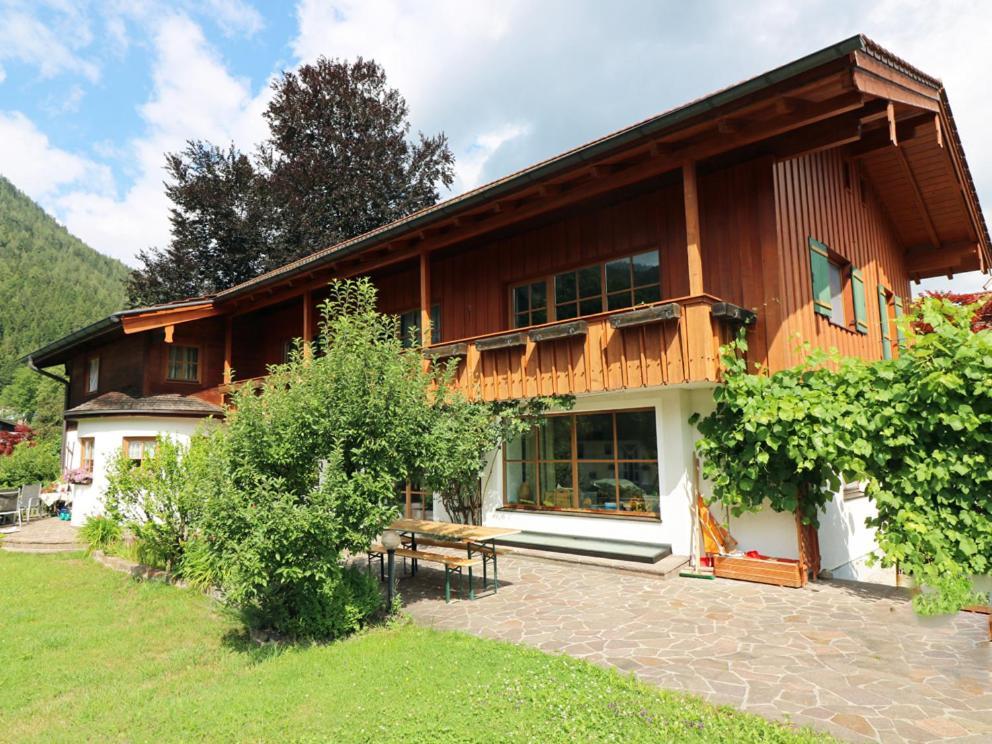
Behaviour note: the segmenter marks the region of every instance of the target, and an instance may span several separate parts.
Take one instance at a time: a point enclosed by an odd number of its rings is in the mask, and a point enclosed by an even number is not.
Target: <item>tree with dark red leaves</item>
[[[184,151],[166,155],[167,194],[174,205],[171,210],[172,238],[167,248],[151,248],[138,254],[142,267],[131,272],[128,290],[131,305],[145,305],[216,292],[300,257],[368,231],[436,203],[441,189],[453,183],[454,159],[444,134],[411,136],[407,105],[399,91],[388,86],[384,69],[371,60],[342,61],[323,58],[285,74],[272,84],[274,95],[264,115],[271,134],[252,157],[241,152],[233,145],[224,148],[205,142],[189,142]]]
[[[30,427],[23,423],[17,423],[13,431],[0,431],[0,456],[11,455],[15,446],[23,442],[33,440],[34,436],[34,432]]]

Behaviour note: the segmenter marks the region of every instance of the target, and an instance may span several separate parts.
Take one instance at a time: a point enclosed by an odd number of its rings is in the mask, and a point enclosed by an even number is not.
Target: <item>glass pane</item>
[[[541,463],[540,468],[541,496],[541,506],[553,508],[571,508],[575,507],[572,483],[572,468],[571,463]]]
[[[535,325],[542,324],[547,322],[547,310],[544,308],[540,308],[542,309],[532,311],[531,318],[531,323]]]
[[[572,454],[571,440],[572,420],[571,416],[553,416],[543,419],[541,426],[541,449],[540,460],[571,460]]]
[[[538,430],[536,426],[526,434],[507,443],[506,456],[507,460],[533,460],[537,458],[537,434]]]
[[[555,292],[556,302],[563,303],[576,300],[576,277],[574,272],[567,272],[569,273],[560,274],[555,277]]]
[[[620,476],[619,480],[620,500],[620,510],[634,512],[657,512],[659,507],[658,466],[654,463],[620,463]]]
[[[506,502],[510,504],[516,504],[536,506],[538,494],[537,467],[535,463],[527,462],[506,462]]]
[[[846,325],[843,290],[843,276],[841,267],[831,263],[829,266],[829,273],[832,311],[831,320],[835,323],[841,325]]]
[[[659,255],[657,251],[653,251],[637,255],[632,258],[634,281],[634,286],[640,286],[659,283]]]
[[[617,459],[657,459],[657,443],[654,411],[639,411],[617,412],[616,419],[618,446]]]
[[[530,305],[529,298],[529,290],[528,286],[514,287],[514,310],[518,313],[529,309]]]
[[[652,303],[660,300],[660,293],[658,285],[637,288],[635,291],[635,304]]]
[[[599,295],[594,298],[583,300],[580,304],[581,315],[590,315],[602,312],[602,300]]]
[[[431,343],[439,343],[441,340],[441,310],[440,305],[433,305],[430,312],[431,322]]]
[[[546,307],[547,302],[546,289],[546,283],[543,281],[531,284],[531,308],[541,308]]]
[[[529,325],[529,314],[525,312],[524,313],[520,313],[515,316],[515,327],[525,327]]]
[[[142,458],[142,447],[143,443],[139,441],[129,441],[128,443],[127,454],[128,458],[137,460]]]
[[[577,415],[576,419],[577,459],[613,459],[613,431],[612,414],[593,414]]]
[[[578,289],[580,298],[588,298],[600,295],[602,291],[601,286],[601,268],[599,264],[594,266],[586,267],[578,271]]]
[[[606,264],[606,272],[607,292],[613,292],[619,290],[630,288],[630,259],[625,258],[616,261],[612,261]]]
[[[608,511],[618,511],[616,496],[615,466],[611,463],[580,463],[578,465],[579,482],[578,486],[579,496],[579,507],[587,509],[594,509]]]
[[[609,295],[607,299],[608,310],[615,310],[630,307],[631,305],[631,296],[629,290],[618,294]]]
[[[573,318],[577,316],[577,305],[574,303],[563,304],[556,307],[556,318],[559,320],[565,320]]]

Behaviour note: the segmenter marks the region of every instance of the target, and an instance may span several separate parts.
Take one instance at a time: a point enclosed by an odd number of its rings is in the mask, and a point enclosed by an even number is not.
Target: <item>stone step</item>
[[[0,541],[0,549],[10,552],[27,552],[40,553],[73,552],[84,550],[86,547],[81,544],[73,542],[51,542],[25,541],[13,542],[8,540]]]

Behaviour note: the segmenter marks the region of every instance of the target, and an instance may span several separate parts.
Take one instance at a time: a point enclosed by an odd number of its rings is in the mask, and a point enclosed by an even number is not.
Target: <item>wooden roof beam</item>
[[[853,157],[861,157],[872,153],[880,149],[888,148],[893,146],[893,135],[890,126],[886,125],[882,127],[866,131],[861,142],[851,148],[849,154]],[[932,114],[926,113],[896,122],[895,141],[904,143],[925,135],[932,131],[934,118]]]
[[[221,314],[219,310],[210,304],[198,305],[198,306],[155,311],[122,317],[121,322],[125,334],[132,334],[159,328],[165,328],[179,324],[217,316]]]
[[[906,251],[906,262],[908,270],[912,275],[919,277],[939,276],[948,272],[952,273],[974,270],[981,267],[980,252],[977,242],[965,241],[940,245],[935,249],[928,246],[920,246]]]
[[[924,221],[928,235],[934,248],[940,247],[940,240],[936,230],[918,182],[903,148],[896,146],[895,150],[902,167],[907,180],[911,187],[917,207]]]

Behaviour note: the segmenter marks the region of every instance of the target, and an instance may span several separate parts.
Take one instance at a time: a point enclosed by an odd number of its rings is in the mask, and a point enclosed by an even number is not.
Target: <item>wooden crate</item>
[[[803,587],[807,582],[806,573],[800,568],[800,563],[774,559],[763,559],[729,556],[714,556],[714,575],[719,578],[725,578],[797,588]]]

